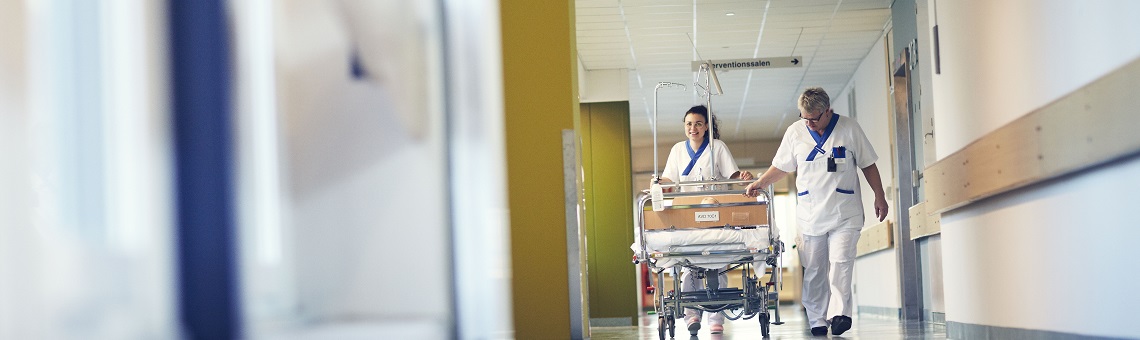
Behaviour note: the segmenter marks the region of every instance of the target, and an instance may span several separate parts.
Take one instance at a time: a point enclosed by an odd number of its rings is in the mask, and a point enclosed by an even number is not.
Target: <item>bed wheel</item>
[[[769,337],[770,327],[770,318],[769,314],[765,312],[760,314],[759,320],[761,328],[762,337],[767,338]]]

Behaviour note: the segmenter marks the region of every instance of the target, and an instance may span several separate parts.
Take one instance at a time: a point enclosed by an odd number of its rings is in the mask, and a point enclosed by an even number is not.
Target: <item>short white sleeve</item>
[[[792,129],[798,126],[798,124],[794,124],[786,130],[781,142],[771,164],[783,172],[790,173],[796,171],[798,164],[793,152],[794,148],[795,139],[793,136],[794,133]]]
[[[720,175],[722,179],[727,179],[731,177],[731,175],[740,170],[739,169],[730,151],[727,147],[727,145],[719,140],[714,140],[716,147],[715,153],[717,157],[716,160],[716,167],[720,169]]]
[[[678,167],[682,160],[680,160],[678,156],[679,155],[678,148],[682,146],[679,142],[671,148],[667,158],[667,161],[661,175],[662,178],[667,178],[675,182],[680,182],[680,170]]]
[[[877,161],[877,155],[864,132],[854,119],[848,119],[852,124],[852,138],[858,149],[854,156],[857,165],[860,169],[865,168],[873,164]]]

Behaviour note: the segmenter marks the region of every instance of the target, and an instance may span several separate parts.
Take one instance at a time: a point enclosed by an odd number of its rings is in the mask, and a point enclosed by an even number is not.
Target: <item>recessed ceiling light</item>
[[[734,16],[735,14],[734,12],[730,11],[725,13],[726,16]]]

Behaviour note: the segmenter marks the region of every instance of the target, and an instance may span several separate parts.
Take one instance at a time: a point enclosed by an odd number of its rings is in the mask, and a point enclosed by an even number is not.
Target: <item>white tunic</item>
[[[662,178],[667,178],[675,182],[684,182],[710,180],[716,173],[720,179],[728,179],[731,175],[739,170],[727,146],[719,140],[713,138],[687,176],[680,175],[688,165],[691,159],[686,147],[688,140],[675,144],[672,148],[662,173]],[[681,191],[696,191],[698,187],[683,187]],[[714,154],[716,158],[716,170],[712,169],[712,158]]]
[[[773,160],[773,166],[785,172],[797,172],[797,221],[801,233],[813,236],[823,235],[845,223],[861,229],[863,222],[863,212],[858,171],[875,163],[877,156],[864,132],[855,120],[835,114],[836,126],[822,148],[825,152],[817,154],[813,161],[806,160],[817,144],[804,122],[797,122],[788,128]],[[828,159],[836,156],[837,147],[845,147],[846,153],[843,160],[837,159],[835,172],[828,172]]]

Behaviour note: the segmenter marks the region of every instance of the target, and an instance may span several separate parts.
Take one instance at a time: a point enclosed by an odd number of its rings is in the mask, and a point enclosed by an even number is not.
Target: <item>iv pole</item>
[[[709,148],[711,165],[711,169],[713,174],[710,180],[719,180],[719,172],[716,171],[716,159],[712,141],[715,129],[715,119],[712,112],[711,97],[714,95],[722,95],[723,91],[715,73],[714,68],[711,61],[705,61],[698,70],[697,80],[694,85],[703,91],[702,95],[706,100],[706,107],[708,111],[709,125],[709,135],[710,143]],[[700,85],[702,73],[704,76],[704,85]]]

